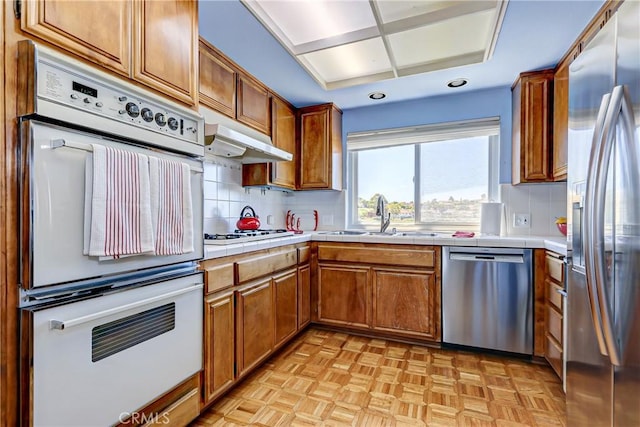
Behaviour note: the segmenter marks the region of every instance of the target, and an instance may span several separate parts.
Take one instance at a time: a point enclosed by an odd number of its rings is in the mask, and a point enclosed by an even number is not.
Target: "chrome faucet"
[[[378,200],[377,198],[376,216],[380,216],[381,220],[380,229],[381,234],[386,231],[390,224],[390,218],[391,214],[386,212],[386,205],[387,203],[383,195],[379,195]]]

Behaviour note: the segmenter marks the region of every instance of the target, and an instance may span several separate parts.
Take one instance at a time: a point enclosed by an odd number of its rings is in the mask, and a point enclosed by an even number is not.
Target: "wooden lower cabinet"
[[[274,311],[272,286],[270,277],[237,292],[236,319],[236,350],[238,377],[240,377],[268,356],[274,347]]]
[[[440,294],[435,272],[403,269],[385,269],[373,268],[373,306],[372,325],[375,330],[405,334],[433,340],[440,340],[439,326],[440,322]]]
[[[205,299],[205,321],[204,328],[205,334],[204,347],[204,404],[211,402],[231,385],[235,379],[235,323],[234,294],[232,290],[211,295]]]
[[[301,329],[310,323],[311,319],[311,272],[310,265],[306,263],[306,265],[298,267],[297,273],[298,277],[298,329]]]
[[[273,284],[275,315],[275,347],[286,341],[296,333],[297,329],[297,308],[298,304],[297,289],[297,269],[293,269],[273,278]]]
[[[366,267],[356,267],[325,265],[319,264],[318,269],[318,320],[323,323],[348,326],[368,327],[369,322],[370,286],[370,269]]]
[[[327,242],[317,244],[317,270],[312,277],[312,303],[313,321],[322,324],[366,331],[370,333],[378,332],[385,337],[435,342],[441,341],[441,285],[439,276],[441,248],[434,246],[400,245]]]
[[[558,254],[550,251],[546,251],[545,260],[545,341],[544,356],[560,378],[564,377],[563,358],[563,344],[564,340],[563,325],[565,302],[563,294],[565,286],[564,256]]]

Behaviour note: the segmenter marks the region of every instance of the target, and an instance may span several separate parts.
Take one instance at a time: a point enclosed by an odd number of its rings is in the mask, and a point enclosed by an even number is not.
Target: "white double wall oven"
[[[27,40],[19,46],[19,73],[23,76],[19,90],[19,123],[21,180],[19,184],[21,223],[19,232],[21,283],[20,315],[21,339],[21,418],[24,425],[102,426],[116,424],[202,369],[202,300],[203,278],[197,263],[203,256],[202,226],[203,180],[203,123],[199,114]],[[173,173],[162,170],[150,184],[143,178],[154,172],[143,163],[136,170],[136,181],[148,183],[132,189],[117,173],[126,174],[128,169],[106,168],[106,180],[114,179],[123,194],[135,194],[134,201],[108,207],[107,217],[124,213],[139,222],[119,224],[121,234],[96,228],[101,188],[93,172],[99,153],[107,150],[147,162],[175,167]],[[150,230],[150,251],[106,255],[88,255],[87,248],[91,239],[109,236],[125,240],[142,228]],[[156,249],[167,234],[181,242],[172,253]],[[149,202],[152,222],[141,226],[144,221]],[[174,194],[168,186],[176,184],[184,191]]]

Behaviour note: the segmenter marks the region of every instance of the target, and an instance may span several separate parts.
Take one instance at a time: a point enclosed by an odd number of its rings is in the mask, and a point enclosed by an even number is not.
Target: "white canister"
[[[495,202],[487,202],[481,204],[481,216],[480,233],[484,235],[492,235],[499,236],[503,234],[504,212],[504,207],[503,203]]]

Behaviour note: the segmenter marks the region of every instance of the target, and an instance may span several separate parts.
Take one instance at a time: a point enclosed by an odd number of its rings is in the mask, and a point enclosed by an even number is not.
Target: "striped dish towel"
[[[138,153],[92,144],[93,150],[92,167],[86,169],[92,175],[91,213],[88,255],[92,256],[120,258],[120,256],[150,253],[154,251],[151,212],[150,184],[148,169],[148,156]]]
[[[150,156],[149,161],[152,221],[155,239],[155,254],[160,255],[173,255],[194,252],[192,199],[191,194],[190,171],[189,165],[181,162],[162,159]]]

